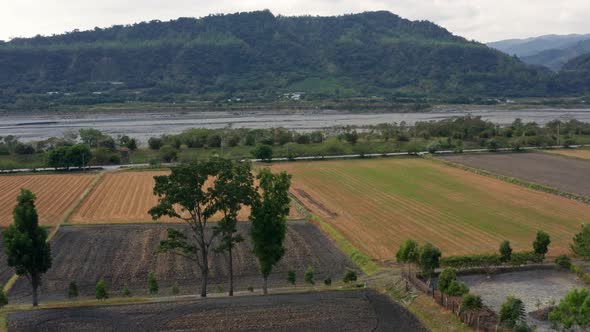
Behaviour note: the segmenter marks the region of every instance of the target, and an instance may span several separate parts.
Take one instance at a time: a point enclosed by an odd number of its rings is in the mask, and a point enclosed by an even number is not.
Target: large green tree
[[[21,193],[17,198],[17,204],[13,212],[14,222],[3,234],[5,245],[5,250],[7,255],[8,265],[15,268],[17,275],[26,277],[31,283],[33,294],[33,306],[38,306],[38,288],[41,283],[42,275],[52,266],[52,261],[50,245],[47,241],[47,233],[45,229],[39,226],[37,211],[35,205],[36,195],[27,189],[21,189]]]
[[[442,254],[440,250],[436,247],[429,243],[425,243],[420,249],[419,256],[419,265],[422,274],[428,278],[434,273],[435,269],[440,266],[440,258]]]
[[[148,211],[154,220],[167,216],[181,220],[188,225],[190,237],[177,229],[168,228],[168,238],[160,243],[159,252],[170,252],[181,255],[196,262],[201,272],[201,296],[206,298],[209,272],[209,251],[216,234],[207,228],[208,223],[213,215],[218,211],[212,192],[206,183],[215,176],[217,168],[216,161],[203,161],[189,164],[184,164],[171,168],[171,175],[155,176],[154,194],[158,196],[158,204]]]
[[[214,250],[218,252],[227,252],[228,256],[229,286],[229,296],[233,296],[234,285],[233,282],[233,250],[236,245],[244,240],[242,236],[237,231],[238,214],[243,205],[250,205],[255,194],[253,183],[253,178],[251,164],[247,162],[237,163],[226,160],[220,160],[218,173],[214,182],[213,190],[216,207],[222,213],[223,217],[214,227],[215,234],[219,236],[219,244]]]
[[[536,237],[536,238],[533,243],[533,248],[535,253],[543,256],[544,258],[548,250],[549,245],[551,242],[550,235],[547,233],[543,231],[538,231]]]
[[[264,295],[268,295],[268,277],[271,272],[273,267],[280,261],[284,254],[285,250],[283,243],[286,235],[286,218],[289,212],[290,202],[290,198],[288,192],[291,182],[291,177],[285,172],[274,174],[268,169],[262,169],[256,178],[259,180],[259,191],[252,203],[252,209],[250,218],[252,222],[251,234],[254,253],[258,259],[260,270],[264,279],[263,290]]]
[[[569,329],[577,326],[583,329],[590,328],[590,290],[586,289],[574,289],[567,294],[560,302],[558,306],[549,315],[549,319],[553,324]]]

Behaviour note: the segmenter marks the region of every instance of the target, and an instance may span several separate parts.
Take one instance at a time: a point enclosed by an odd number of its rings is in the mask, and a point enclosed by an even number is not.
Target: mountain
[[[1,107],[32,108],[50,104],[74,104],[81,105],[112,102],[160,101],[169,102],[226,100],[235,97],[243,100],[272,101],[286,93],[301,92],[309,99],[344,98],[375,96],[408,96],[412,98],[462,96],[545,96],[552,75],[549,71],[524,64],[519,60],[479,43],[467,41],[428,21],[410,21],[385,11],[330,17],[293,17],[275,16],[268,11],[223,15],[213,15],[198,19],[182,18],[166,22],[154,21],[87,31],[75,31],[61,35],[14,40],[0,44],[0,103]]]
[[[548,50],[565,49],[569,48],[581,41],[590,40],[590,34],[571,34],[569,35],[547,35],[523,39],[511,39],[488,43],[487,46],[494,48],[510,55],[515,55],[522,58],[532,56]]]
[[[590,53],[590,39],[580,41],[566,48],[546,50],[530,56],[522,57],[521,60],[526,63],[536,65],[544,66],[556,72],[560,70],[564,64],[570,60],[587,53]]]
[[[571,90],[576,90],[588,93],[590,90],[590,53],[586,53],[571,60],[564,64],[557,77],[554,83],[562,89]]]

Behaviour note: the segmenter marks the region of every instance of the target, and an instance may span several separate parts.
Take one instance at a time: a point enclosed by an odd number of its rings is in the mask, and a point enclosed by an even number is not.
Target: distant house
[[[304,92],[292,92],[288,93],[284,93],[282,97],[296,101],[297,101],[301,100],[305,94]]]

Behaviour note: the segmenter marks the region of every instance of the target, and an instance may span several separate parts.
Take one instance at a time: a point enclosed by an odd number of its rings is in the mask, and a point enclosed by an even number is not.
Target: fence
[[[402,274],[402,277],[409,281],[416,289],[432,297],[436,303],[456,314],[459,319],[467,325],[473,328],[477,331],[489,332],[493,332],[497,331],[498,321],[498,317],[496,313],[488,307],[484,306],[480,309],[475,311],[463,312],[461,310],[461,304],[462,298],[455,296],[448,296],[437,290],[433,291],[429,285],[421,279],[414,273],[409,273],[405,270]]]

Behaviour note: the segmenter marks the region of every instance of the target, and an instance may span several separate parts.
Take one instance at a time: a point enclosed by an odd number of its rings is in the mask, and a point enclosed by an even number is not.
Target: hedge
[[[443,268],[448,267],[460,269],[479,267],[498,266],[502,265],[499,254],[478,254],[476,255],[452,256],[444,257],[440,259],[440,267]],[[530,251],[525,251],[521,252],[512,252],[511,259],[507,264],[514,265],[522,265],[530,263],[539,263],[543,261],[543,256]]]

